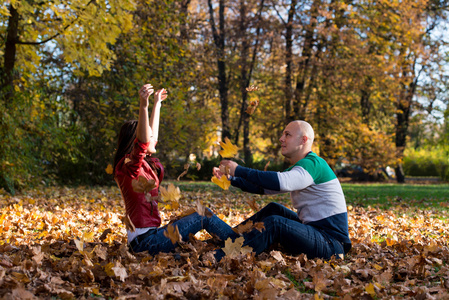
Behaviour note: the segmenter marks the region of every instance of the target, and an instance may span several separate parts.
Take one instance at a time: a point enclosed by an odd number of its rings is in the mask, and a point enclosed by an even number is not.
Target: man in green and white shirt
[[[290,192],[293,207],[296,209],[297,213],[277,203],[270,203],[246,221],[263,222],[265,229],[261,232],[256,230],[243,234],[245,240],[244,245],[251,246],[257,255],[274,244],[280,243],[287,252],[294,255],[304,253],[310,258],[319,257],[327,259],[334,255],[338,256],[347,253],[351,247],[348,229],[348,219],[345,199],[340,183],[332,170],[324,160],[312,152],[314,133],[310,124],[304,121],[293,121],[287,125],[280,139],[282,155],[290,161],[291,166],[283,172],[261,171],[240,166],[235,161],[224,160],[220,163],[229,169],[229,176],[232,185],[248,192],[260,194],[270,194]],[[215,176],[222,177],[219,168],[214,168]]]

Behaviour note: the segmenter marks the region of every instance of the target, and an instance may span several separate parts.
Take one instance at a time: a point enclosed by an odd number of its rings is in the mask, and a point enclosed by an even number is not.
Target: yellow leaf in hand
[[[238,154],[238,147],[232,144],[230,140],[226,136],[225,141],[226,142],[221,142],[220,140],[220,144],[223,149],[224,150],[219,151],[219,154],[224,158],[229,158],[233,157]]]
[[[181,197],[181,193],[179,187],[175,187],[172,183],[170,183],[167,188],[167,189],[162,186],[160,186],[160,189],[161,195],[164,201],[178,201]]]
[[[154,179],[150,179],[148,180],[144,177],[143,176],[139,176],[137,180],[135,179],[132,180],[132,186],[134,191],[138,193],[146,193],[150,191],[156,187],[155,181]]]
[[[105,170],[107,174],[112,174],[113,172],[113,168],[111,164],[108,164],[107,168]]]
[[[182,240],[182,238],[179,232],[177,225],[175,226],[171,225],[168,225],[166,229],[163,233],[165,237],[169,238],[174,245],[177,242]]]
[[[228,177],[224,175],[223,174],[219,180],[216,176],[213,176],[211,179],[211,181],[221,187],[222,189],[227,190],[228,190],[231,184],[231,182],[226,178]]]

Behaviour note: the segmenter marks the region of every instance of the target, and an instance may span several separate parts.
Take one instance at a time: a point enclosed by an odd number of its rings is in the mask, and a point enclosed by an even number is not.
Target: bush
[[[416,149],[407,149],[404,153],[404,157],[403,166],[405,174],[409,176],[437,176],[444,180],[449,180],[449,160],[448,156],[449,150],[447,147],[442,147],[438,146],[436,147],[428,147]]]

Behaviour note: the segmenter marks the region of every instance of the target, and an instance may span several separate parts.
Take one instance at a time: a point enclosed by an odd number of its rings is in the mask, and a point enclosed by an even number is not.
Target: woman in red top
[[[158,189],[164,173],[162,165],[157,158],[152,158],[151,155],[156,152],[155,146],[157,145],[161,103],[168,97],[165,89],[158,90],[154,96],[154,103],[150,120],[148,116],[149,96],[155,92],[151,84],[145,84],[139,91],[140,104],[138,121],[128,121],[123,124],[119,134],[118,145],[114,160],[114,176],[123,196],[127,215],[135,227],[134,231],[127,229],[128,241],[134,252],[147,251],[153,255],[162,252],[171,252],[177,245],[164,235],[165,227],[160,227],[161,219],[158,208]],[[235,234],[230,226],[213,214],[209,217],[200,216],[197,212],[175,221],[172,225],[177,226],[183,240],[187,241],[190,233],[194,234],[202,229],[206,229],[209,233],[218,236],[223,242],[229,236]],[[138,180],[139,177],[144,177],[145,181],[154,180],[154,188],[149,192],[151,196],[139,191],[135,191],[132,184],[133,180]],[[224,254],[219,249],[220,257]]]

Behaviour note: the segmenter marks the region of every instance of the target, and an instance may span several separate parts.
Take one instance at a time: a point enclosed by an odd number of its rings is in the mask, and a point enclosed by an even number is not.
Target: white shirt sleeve
[[[285,192],[289,192],[303,189],[313,184],[314,182],[312,176],[303,168],[299,166],[295,166],[289,171],[283,172],[279,172],[278,175],[280,187],[280,191]]]

